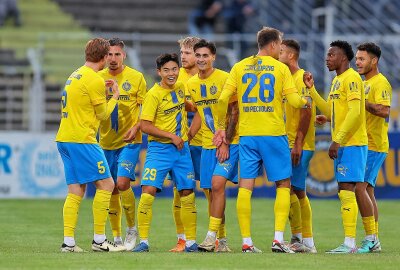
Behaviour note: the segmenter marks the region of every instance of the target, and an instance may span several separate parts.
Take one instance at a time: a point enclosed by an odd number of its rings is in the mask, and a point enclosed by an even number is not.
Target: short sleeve
[[[99,75],[99,77],[91,81],[88,85],[88,93],[92,104],[95,106],[106,102],[106,91],[105,82]]]
[[[142,108],[141,118],[142,120],[153,121],[156,115],[158,106],[158,100],[156,96],[154,96],[153,92],[148,92],[145,97],[144,100]]]
[[[146,94],[147,90],[147,85],[145,79],[143,75],[141,75],[141,79],[139,84],[139,88],[137,94],[137,102],[138,104],[142,104]]]

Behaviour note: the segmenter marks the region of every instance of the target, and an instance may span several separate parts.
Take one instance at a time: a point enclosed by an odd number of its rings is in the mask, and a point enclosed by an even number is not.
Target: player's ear
[[[161,78],[161,70],[159,69],[157,69],[157,73]]]
[[[372,60],[372,64],[377,65],[378,61],[378,58],[377,57],[373,57]]]

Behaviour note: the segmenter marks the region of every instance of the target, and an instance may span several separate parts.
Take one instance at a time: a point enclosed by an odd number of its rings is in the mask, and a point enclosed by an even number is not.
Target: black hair
[[[351,45],[346,41],[341,40],[337,40],[330,43],[331,48],[332,47],[337,47],[341,49],[345,54],[347,57],[348,61],[351,61],[354,57],[354,53]]]

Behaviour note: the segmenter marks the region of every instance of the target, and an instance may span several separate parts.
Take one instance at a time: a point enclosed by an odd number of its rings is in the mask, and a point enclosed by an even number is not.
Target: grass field
[[[380,238],[383,250],[381,254],[358,254],[338,255],[324,254],[323,251],[337,246],[343,239],[338,200],[311,200],[314,213],[314,237],[319,254],[274,254],[269,250],[273,236],[273,200],[261,199],[253,199],[252,236],[256,246],[265,252],[261,254],[240,254],[241,241],[235,209],[235,200],[227,200],[227,227],[230,246],[236,252],[232,254],[195,253],[191,254],[172,254],[166,251],[173,246],[176,240],[171,210],[171,199],[155,199],[150,238],[150,253],[138,254],[128,252],[116,254],[96,253],[92,252],[81,254],[60,254],[59,249],[62,242],[62,212],[63,200],[0,200],[1,238],[0,244],[0,269],[269,269],[363,269],[399,269],[400,261],[400,239],[398,229],[400,222],[400,201],[380,201]],[[77,244],[89,251],[93,232],[92,225],[91,199],[82,202],[76,234]],[[198,242],[203,241],[208,225],[205,199],[199,199],[197,203],[198,213]],[[362,240],[364,233],[359,217],[358,232],[358,243]],[[112,239],[109,227],[107,235]],[[290,238],[289,229],[285,238]]]

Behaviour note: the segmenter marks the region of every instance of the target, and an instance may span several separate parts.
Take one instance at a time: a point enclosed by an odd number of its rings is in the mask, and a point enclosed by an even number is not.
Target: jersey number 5
[[[242,97],[242,103],[257,103],[259,97],[262,102],[267,103],[272,102],[274,98],[274,91],[275,79],[274,75],[269,73],[265,73],[258,79],[257,75],[252,73],[245,73],[242,78],[242,83],[245,84],[250,80],[250,82]],[[258,83],[259,91],[258,97],[249,97],[250,93]],[[267,97],[265,91],[268,91],[268,95]]]

